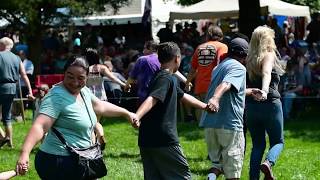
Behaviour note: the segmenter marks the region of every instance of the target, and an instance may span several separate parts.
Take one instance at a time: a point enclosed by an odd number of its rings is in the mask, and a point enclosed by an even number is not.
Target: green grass
[[[285,123],[285,148],[273,170],[277,179],[282,179],[287,180],[291,179],[296,180],[313,180],[320,179],[320,116],[317,108],[299,115],[297,119]],[[105,179],[143,179],[143,171],[137,144],[137,130],[134,130],[126,121],[119,119],[107,119],[103,124],[108,143],[105,152],[105,159],[109,170],[108,175]],[[190,166],[193,175],[193,179],[197,179],[202,180],[206,178],[207,172],[210,165],[209,161],[206,159],[207,155],[206,146],[204,142],[204,134],[202,129],[198,127],[196,123],[179,123],[178,127],[181,144]],[[18,123],[14,123],[14,140],[15,148],[11,150],[4,146],[0,151],[0,172],[14,168],[24,137],[31,125],[31,121],[29,119],[26,124]],[[247,145],[244,165],[241,179],[248,180],[249,158],[251,147],[251,142],[250,135],[247,133]],[[14,178],[17,179],[39,179],[33,165],[34,155],[37,149],[35,149],[31,155],[31,166],[30,170],[26,176]]]

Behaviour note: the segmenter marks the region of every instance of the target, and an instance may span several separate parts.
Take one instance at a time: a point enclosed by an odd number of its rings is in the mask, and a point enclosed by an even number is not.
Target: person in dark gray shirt
[[[12,105],[16,92],[16,83],[19,79],[20,74],[22,79],[26,83],[29,93],[27,97],[31,100],[35,99],[32,93],[30,82],[25,71],[24,66],[21,60],[18,56],[14,54],[10,51],[13,46],[13,42],[9,37],[5,37],[0,39],[0,105],[2,105],[2,119],[5,129],[5,136],[0,141],[0,147],[6,144],[13,148],[12,140],[12,136],[13,132],[11,122],[11,109]]]

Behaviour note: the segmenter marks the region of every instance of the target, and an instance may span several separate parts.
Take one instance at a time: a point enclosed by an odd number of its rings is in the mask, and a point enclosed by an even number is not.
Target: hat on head
[[[249,47],[248,43],[245,39],[237,37],[237,38],[232,39],[229,44],[228,50],[230,55],[235,55],[240,57],[247,56],[248,52],[248,47]]]

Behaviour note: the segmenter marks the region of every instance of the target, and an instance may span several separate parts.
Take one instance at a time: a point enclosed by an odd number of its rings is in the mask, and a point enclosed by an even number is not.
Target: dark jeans
[[[77,163],[75,158],[71,156],[60,156],[46,153],[40,150],[39,150],[36,155],[35,160],[35,168],[39,176],[42,180],[78,180],[80,179],[77,173]]]
[[[12,105],[15,95],[16,94],[1,94],[0,97],[0,105],[2,105],[2,119],[4,126],[12,125],[11,124],[11,118],[12,120],[11,113]]]
[[[262,159],[266,146],[266,141],[265,136],[267,132],[270,144],[270,148],[266,156],[266,160],[267,160],[273,165],[274,165],[282,150],[284,145],[283,124],[283,117],[281,101],[278,99],[272,101],[258,102],[251,102],[247,103],[247,126],[250,132],[252,139],[252,149],[250,163],[250,179],[259,179],[260,170],[260,166]]]

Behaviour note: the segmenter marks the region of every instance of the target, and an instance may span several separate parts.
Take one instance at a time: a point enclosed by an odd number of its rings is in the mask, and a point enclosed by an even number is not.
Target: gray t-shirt
[[[20,69],[20,65],[21,59],[10,51],[4,51],[0,52],[0,94],[15,94],[16,92],[16,82],[18,81],[19,77]]]
[[[209,113],[205,111],[202,115],[200,122],[200,126],[206,128],[218,128],[239,131],[243,131],[243,116],[245,99],[246,77],[246,70],[244,66],[235,59],[227,58],[220,64],[217,67],[212,73],[212,77],[207,96],[205,102],[207,103],[208,101],[213,95],[216,89],[222,82],[226,82],[231,83],[232,86],[230,90],[224,93],[219,102],[220,108],[219,112],[215,113]]]

